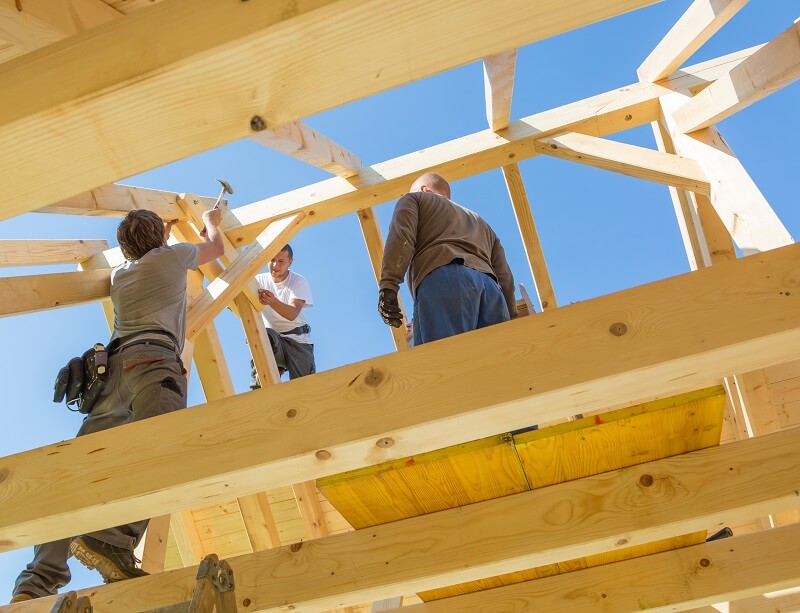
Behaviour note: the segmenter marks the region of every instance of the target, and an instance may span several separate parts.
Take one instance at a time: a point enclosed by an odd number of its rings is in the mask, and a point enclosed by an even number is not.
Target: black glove
[[[397,291],[390,289],[382,289],[379,293],[379,297],[378,310],[384,322],[389,325],[396,328],[401,326],[403,315],[398,303]]]

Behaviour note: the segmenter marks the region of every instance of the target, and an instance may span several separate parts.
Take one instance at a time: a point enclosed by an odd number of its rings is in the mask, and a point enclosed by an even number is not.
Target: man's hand
[[[210,209],[203,212],[202,217],[204,223],[206,228],[211,227],[217,227],[220,225],[222,218],[222,211],[218,208],[213,208],[215,209]]]
[[[258,295],[260,303],[264,305],[271,305],[270,303],[274,301],[275,297],[271,291],[264,289],[258,289]]]
[[[379,293],[379,297],[378,310],[384,322],[389,325],[396,328],[402,325],[403,314],[399,306],[397,292],[391,289],[382,289]]]

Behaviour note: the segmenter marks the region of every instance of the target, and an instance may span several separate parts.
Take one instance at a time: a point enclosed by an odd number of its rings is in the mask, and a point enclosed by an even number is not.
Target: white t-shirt
[[[304,277],[290,270],[286,279],[280,283],[275,283],[270,273],[262,273],[255,276],[256,280],[260,288],[271,291],[277,299],[286,304],[292,305],[292,300],[297,299],[304,300],[305,304],[294,321],[288,320],[279,314],[271,307],[263,304],[262,318],[266,327],[271,328],[279,333],[283,333],[308,323],[304,310],[309,307],[313,306],[313,299],[309,284]],[[312,344],[310,334],[288,335],[286,336],[301,343]]]

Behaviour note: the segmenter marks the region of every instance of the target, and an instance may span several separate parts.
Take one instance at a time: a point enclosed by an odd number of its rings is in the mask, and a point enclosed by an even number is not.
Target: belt
[[[107,349],[109,355],[113,355],[126,348],[137,345],[148,344],[168,349],[179,353],[178,349],[178,345],[171,334],[161,330],[147,330],[118,338],[111,342]],[[164,340],[149,338],[137,338],[146,334],[155,334],[163,336]]]
[[[295,328],[289,331],[279,333],[282,335],[292,335],[309,334],[311,329],[309,324],[305,324]]]
[[[142,345],[149,345],[161,347],[178,353],[177,347],[173,343],[154,339],[143,339],[139,340],[135,340],[110,350],[109,355],[113,355],[121,351],[130,347]]]

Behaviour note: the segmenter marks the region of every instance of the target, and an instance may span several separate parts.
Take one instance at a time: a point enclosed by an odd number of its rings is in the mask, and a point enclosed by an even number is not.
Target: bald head
[[[451,192],[449,183],[439,173],[430,172],[422,175],[412,184],[410,192],[421,192],[430,191],[438,194],[450,200]]]

